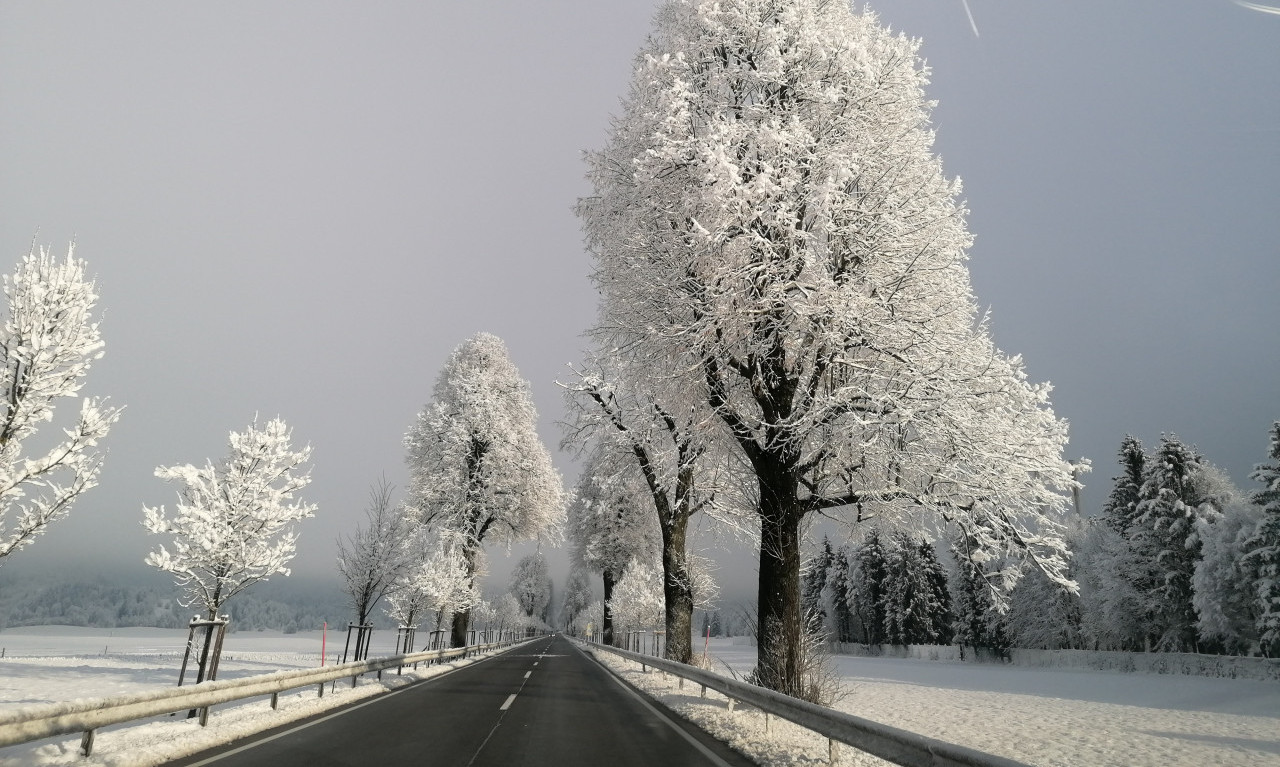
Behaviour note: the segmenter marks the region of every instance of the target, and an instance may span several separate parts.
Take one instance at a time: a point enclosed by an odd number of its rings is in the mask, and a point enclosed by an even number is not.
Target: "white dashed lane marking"
[[[510,694],[504,703],[500,706],[500,710],[504,711],[508,710],[511,705],[518,695],[515,694]]]

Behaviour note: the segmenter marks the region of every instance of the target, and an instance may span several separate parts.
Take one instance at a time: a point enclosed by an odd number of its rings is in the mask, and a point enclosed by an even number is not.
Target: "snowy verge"
[[[728,697],[708,688],[703,697],[700,685],[649,667],[649,671],[642,671],[638,664],[611,654],[585,647],[593,656],[626,683],[661,703],[675,713],[758,764],[782,767],[813,767],[830,765],[828,739],[812,731],[776,717],[770,717],[768,723],[763,712],[739,703],[730,711]],[[892,767],[891,763],[841,744],[837,764],[841,767]]]
[[[318,697],[315,687],[311,686],[280,694],[278,709],[273,711],[266,697],[216,707],[211,711],[207,727],[200,727],[197,720],[159,717],[140,723],[104,728],[96,732],[93,757],[80,756],[80,736],[67,736],[0,749],[0,767],[24,767],[28,765],[73,765],[77,767],[150,767],[240,739],[258,732],[305,719],[338,707],[402,688],[410,684],[437,676],[492,656],[488,655],[410,670],[399,676],[384,673],[382,680],[363,679],[353,688],[348,680],[326,686],[324,697]]]
[[[1167,674],[1267,681],[1280,681],[1280,659],[1184,653],[1142,653],[1111,651],[1015,649],[1010,649],[1008,662],[1016,666],[1043,668],[1085,669],[1131,673]],[[955,662],[966,661],[1003,663],[1004,659],[983,648],[962,647],[954,645],[867,645],[848,643],[832,643],[832,653],[856,657],[880,657]]]

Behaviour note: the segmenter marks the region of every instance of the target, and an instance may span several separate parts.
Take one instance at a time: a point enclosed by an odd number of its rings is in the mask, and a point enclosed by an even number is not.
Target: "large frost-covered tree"
[[[384,478],[370,490],[370,498],[365,510],[366,526],[357,526],[355,533],[337,541],[338,550],[337,563],[343,589],[355,613],[357,626],[367,624],[370,615],[381,599],[394,590],[397,579],[406,564],[406,551],[414,525],[392,501],[392,487]]]
[[[75,258],[72,245],[63,259],[56,258],[46,249],[32,250],[3,281],[8,313],[0,334],[0,504],[0,565],[13,553],[31,544],[52,522],[68,513],[78,496],[97,484],[102,459],[96,449],[120,413],[95,398],[82,399],[76,419],[56,439],[41,431],[41,425],[52,421],[58,401],[78,396],[92,363],[103,355],[104,344],[92,314],[98,298],[95,283],[87,277],[85,261]]]
[[[546,558],[540,551],[520,559],[510,577],[509,590],[516,598],[525,616],[545,622],[546,613],[552,597],[552,583]]]
[[[144,526],[150,533],[172,537],[172,551],[163,544],[148,554],[144,562],[174,575],[182,594],[180,604],[201,606],[211,620],[217,617],[221,605],[244,589],[275,574],[289,575],[288,563],[296,553],[296,522],[313,516],[317,505],[300,501],[295,495],[309,484],[312,476],[303,467],[310,460],[311,448],[292,449],[290,430],[279,417],[260,425],[256,417],[244,432],[230,432],[228,456],[218,466],[208,461],[203,468],[189,464],[156,468],[156,477],[181,484],[173,517],[167,516],[164,506],[144,507]]]
[[[655,515],[647,512],[642,504],[647,492],[628,458],[610,450],[611,441],[593,447],[582,468],[575,493],[568,510],[568,528],[574,560],[589,570],[601,573],[604,591],[601,636],[605,644],[613,643],[613,616],[611,607],[613,590],[633,560],[652,562],[659,550],[661,537]]]
[[[588,245],[598,260],[594,278],[603,296],[595,337],[649,365],[652,383],[691,388],[716,417],[705,426],[729,435],[752,471],[760,536],[758,599],[760,630],[757,681],[781,692],[802,693],[800,578],[802,521],[823,511],[857,520],[879,514],[912,518],[922,530],[956,522],[984,548],[1020,554],[1060,581],[1065,567],[1057,522],[1074,479],[1062,453],[1067,430],[1048,407],[1048,388],[1027,383],[1020,360],[997,351],[972,297],[965,260],[970,242],[957,182],[946,179],[933,152],[924,70],[914,41],[887,31],[872,14],[824,0],[672,0],[659,7],[654,32],[641,52],[631,90],[605,148],[588,156],[594,194],[578,204]]]
[[[482,547],[491,543],[506,544],[552,534],[563,520],[565,499],[561,479],[536,431],[536,413],[528,387],[509,357],[504,343],[492,334],[480,333],[457,347],[446,362],[435,385],[432,402],[421,413],[405,439],[410,480],[408,504],[423,524],[458,535],[466,569],[473,577]],[[470,616],[467,608],[455,611],[451,637],[455,647],[465,645]]]
[[[576,634],[579,628],[578,618],[589,608],[595,596],[591,587],[589,573],[581,564],[576,563],[570,568],[566,581],[563,600],[560,612],[560,625],[570,632]]]
[[[715,453],[717,442],[698,427],[707,420],[706,403],[687,399],[688,388],[646,385],[645,370],[631,368],[637,361],[615,348],[607,355],[595,354],[573,384],[567,387],[576,418],[566,442],[578,444],[597,443],[614,446],[618,458],[625,454],[634,467],[620,470],[639,475],[647,491],[660,533],[666,636],[665,657],[684,663],[692,662],[691,630],[694,601],[688,542],[689,525],[695,513],[705,509],[714,513],[716,495],[727,490],[723,456]],[[641,367],[652,368],[649,361]]]

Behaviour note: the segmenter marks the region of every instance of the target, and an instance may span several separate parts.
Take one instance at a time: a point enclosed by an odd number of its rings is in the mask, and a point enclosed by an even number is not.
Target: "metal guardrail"
[[[921,735],[787,696],[771,690],[724,677],[702,669],[668,660],[598,644],[583,644],[584,649],[605,651],[648,667],[653,667],[701,685],[705,696],[706,687],[721,692],[729,698],[731,711],[735,701],[753,706],[769,715],[777,716],[829,738],[831,762],[836,762],[836,743],[842,743],[904,767],[1029,767],[1023,763]]]
[[[185,687],[165,688],[108,698],[82,699],[38,705],[7,712],[0,710],[0,748],[66,734],[83,733],[81,749],[85,756],[91,755],[95,730],[102,727],[185,710],[199,710],[201,726],[207,723],[209,707],[242,699],[270,695],[272,709],[277,708],[279,692],[318,684],[318,695],[323,697],[325,683],[351,677],[353,687],[361,675],[390,669],[457,658],[523,643],[524,638],[483,645],[430,651],[360,661],[321,668],[290,670],[243,678],[206,682]]]

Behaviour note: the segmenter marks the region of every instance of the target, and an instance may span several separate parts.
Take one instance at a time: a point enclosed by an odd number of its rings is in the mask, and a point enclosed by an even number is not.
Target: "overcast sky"
[[[141,506],[174,502],[174,489],[152,476],[155,466],[223,456],[228,431],[243,429],[255,415],[281,416],[314,448],[315,519],[304,522],[295,573],[315,575],[331,571],[335,537],[359,521],[369,487],[381,475],[404,484],[402,440],[452,347],[482,329],[501,336],[532,387],[545,440],[555,451],[563,403],[555,382],[578,357],[596,306],[573,204],[586,190],[580,152],[602,145],[656,5],[650,0],[111,3],[0,0],[0,268],[8,272],[35,238],[61,252],[72,237],[99,283],[106,353],[84,390],[127,407],[111,438],[102,480],[56,528],[9,563],[140,564],[152,542],[141,528]],[[972,23],[962,0],[883,0],[874,7],[891,27],[920,38],[932,71],[938,144],[947,173],[963,178],[976,242],[970,263],[978,301],[991,308],[998,345],[1025,358],[1031,378],[1055,383],[1054,409],[1071,423],[1070,456],[1094,460],[1084,503],[1093,512],[1107,494],[1121,437],[1131,432],[1153,447],[1162,432],[1176,432],[1246,488],[1280,404],[1280,17],[1224,0],[969,0]],[[556,459],[570,485],[577,471],[569,456]],[[511,564],[496,554],[494,571],[503,577]]]

